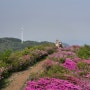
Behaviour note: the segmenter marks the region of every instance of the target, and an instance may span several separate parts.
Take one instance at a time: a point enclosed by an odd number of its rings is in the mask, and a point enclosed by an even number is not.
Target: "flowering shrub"
[[[75,56],[72,60],[76,63],[80,62],[81,60],[81,58],[76,57]]]
[[[36,50],[30,52],[32,56],[34,56],[35,61],[37,59],[39,59],[43,57],[48,55],[49,54],[45,51],[36,49]]]
[[[66,60],[64,64],[63,65],[64,67],[70,70],[76,70],[77,68],[76,63],[70,59],[68,58],[66,58]]]
[[[57,48],[54,46],[47,46],[49,47],[45,47],[44,50],[45,51],[49,54],[51,54],[56,51]]]
[[[90,47],[71,46],[69,47],[63,48],[59,48],[57,49],[51,46],[39,46],[41,47],[30,48],[30,49],[28,48],[22,51],[11,54],[10,55],[8,58],[5,57],[2,64],[2,62],[0,62],[0,80],[6,75],[7,75],[8,70],[18,71],[19,70],[25,69],[27,66],[35,64],[35,62],[39,61],[42,58],[46,56],[49,55],[48,59],[47,60],[44,64],[43,67],[44,72],[38,72],[38,74],[34,75],[32,81],[27,82],[27,87],[26,85],[25,90],[90,90],[90,56]],[[48,54],[54,53],[53,52],[55,53],[51,55]],[[40,79],[38,81],[38,78],[42,78]],[[10,68],[7,66],[10,65]],[[47,77],[49,78],[44,78]],[[35,75],[35,79],[34,77]],[[5,68],[2,68],[3,67]]]
[[[49,55],[49,59],[56,61],[58,61],[60,63],[64,63],[66,58],[70,58],[75,60],[74,58],[77,58],[76,60],[78,60],[76,62],[79,60],[77,56],[75,52],[73,51],[75,49],[73,47],[68,48],[70,47],[66,48],[58,48],[58,52],[55,53],[51,55]],[[71,50],[71,48],[73,48],[73,50]]]
[[[83,89],[79,86],[77,85],[73,85],[75,84],[69,82],[66,80],[62,80],[54,78],[41,78],[40,80],[36,81],[29,81],[28,80],[27,85],[24,90],[81,90]]]
[[[50,59],[46,60],[46,61],[43,66],[45,70],[49,70],[53,64],[52,60],[48,60]]]
[[[85,63],[90,64],[90,59],[88,60],[83,60],[83,62],[87,62]]]
[[[90,73],[89,73],[85,76],[88,78],[90,78]]]
[[[77,85],[80,85],[81,84],[81,80],[77,78],[74,76],[68,75],[64,75],[66,76],[66,80],[68,80],[68,81]]]
[[[57,50],[62,51],[69,51],[74,52],[80,49],[80,46],[76,45],[72,45],[74,46],[71,46],[63,48],[60,48]]]
[[[10,51],[6,51],[5,53],[0,54],[0,86],[1,86],[0,89],[1,89],[2,82],[1,81],[5,79],[5,77],[7,77],[12,73],[16,71],[18,71],[26,69],[27,67],[32,65],[39,61],[43,58],[47,56],[49,54],[54,53],[52,52],[56,51],[56,49],[54,45],[39,45],[41,46],[30,47],[32,48],[27,48],[21,51],[17,51],[12,53]],[[4,68],[4,70],[1,69]]]
[[[85,60],[77,56],[82,52],[79,52],[80,48],[81,50],[80,46],[69,46],[71,47],[62,48],[58,48],[58,51],[51,55],[49,55],[49,60],[48,58],[46,62],[45,62],[43,67],[45,68],[43,74],[42,72],[38,78],[42,78],[40,80],[36,80],[36,82],[33,78],[34,81],[30,81],[28,82],[26,87],[25,90],[90,90],[90,62],[89,58]],[[84,57],[86,55],[88,54],[89,57],[89,53],[86,53],[85,55],[85,51],[84,53]],[[47,77],[49,78],[44,78]],[[64,80],[61,80],[62,79]]]
[[[48,59],[47,59],[44,64],[43,67],[44,69],[49,70],[52,66],[57,65],[59,65],[59,62],[56,62],[52,60]]]

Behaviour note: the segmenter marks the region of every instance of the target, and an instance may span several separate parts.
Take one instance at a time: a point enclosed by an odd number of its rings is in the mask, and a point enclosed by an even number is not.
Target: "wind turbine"
[[[24,28],[22,26],[21,28],[21,43],[23,43],[23,32]]]

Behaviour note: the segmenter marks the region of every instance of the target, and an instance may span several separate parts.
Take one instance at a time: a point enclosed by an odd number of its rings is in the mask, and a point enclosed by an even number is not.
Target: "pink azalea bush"
[[[46,71],[50,69],[51,67],[55,65],[59,65],[59,63],[51,60],[49,59],[47,59],[44,64],[43,67],[45,71],[46,69]]]
[[[90,90],[90,68],[89,63],[90,65],[90,61],[89,57],[87,60],[81,59],[83,58],[78,57],[77,53],[80,48],[80,46],[74,46],[76,45],[64,48],[59,48],[56,50],[58,51],[51,55],[50,54],[47,60],[44,64],[44,68],[46,68],[45,75],[41,76],[42,78],[38,80],[29,81],[28,80],[27,85],[24,90]],[[50,78],[45,78],[45,77],[49,77]],[[66,72],[67,70],[67,74]],[[82,73],[82,77],[81,75]]]
[[[88,60],[83,60],[83,62],[85,62],[89,64],[90,64],[90,59]]]
[[[85,76],[88,78],[90,78],[90,73],[89,73]]]
[[[81,58],[77,57],[74,57],[72,60],[77,63],[81,61]]]
[[[44,64],[43,67],[46,71],[47,70],[50,69],[53,64],[52,60],[47,59]]]
[[[70,70],[76,70],[77,68],[76,63],[70,59],[68,58],[66,58],[65,63],[63,65],[64,67]]]
[[[74,84],[67,81],[68,80],[64,80],[53,78],[41,78],[40,80],[36,81],[29,81],[28,80],[27,85],[24,90],[82,90],[82,88],[80,86],[76,85],[74,85]]]
[[[54,61],[57,61],[61,63],[63,63],[65,61],[65,58],[71,58],[71,59],[74,59],[75,62],[77,62],[79,59],[74,51],[74,48],[77,49],[76,47],[58,48],[58,52],[55,53],[51,55],[49,55],[49,59],[54,60]],[[61,61],[63,59],[63,61]],[[74,58],[76,58],[74,59]],[[76,61],[75,60],[76,59]]]

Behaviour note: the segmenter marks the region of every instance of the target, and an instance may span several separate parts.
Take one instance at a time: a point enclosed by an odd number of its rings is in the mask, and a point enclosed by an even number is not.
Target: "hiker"
[[[59,47],[63,48],[62,42],[59,42]]]
[[[57,39],[55,44],[57,48],[58,47],[59,49],[59,47],[63,48],[62,42],[61,42],[58,40]]]

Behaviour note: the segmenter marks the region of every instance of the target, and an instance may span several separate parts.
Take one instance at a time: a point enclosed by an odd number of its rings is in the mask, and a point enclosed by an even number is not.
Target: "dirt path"
[[[28,70],[23,71],[15,73],[9,78],[9,81],[11,81],[9,86],[4,89],[1,90],[21,90],[22,87],[27,79],[29,78],[31,72],[32,73],[36,73],[42,69],[42,65],[43,65],[46,59],[45,60],[38,63],[32,67],[28,68]]]

